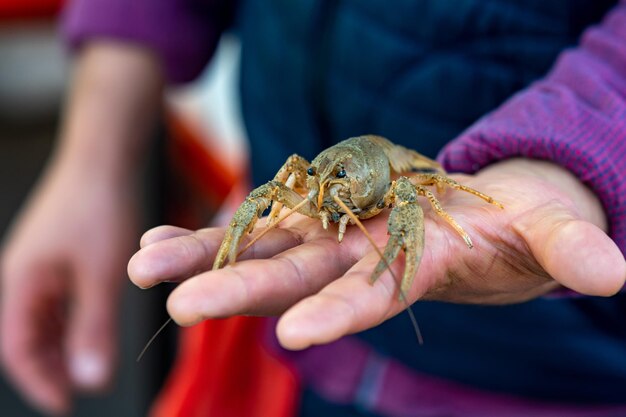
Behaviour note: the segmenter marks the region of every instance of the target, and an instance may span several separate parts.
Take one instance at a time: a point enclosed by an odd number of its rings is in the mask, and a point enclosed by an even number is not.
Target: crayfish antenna
[[[410,304],[409,304],[407,299],[403,290],[399,288],[399,295],[405,306],[405,310],[406,310],[409,316],[411,322],[419,345],[423,345],[424,343],[423,337],[419,326],[416,318]],[[400,281],[396,277],[392,271],[391,273],[397,284]],[[389,268],[389,265],[386,266]]]
[[[136,362],[140,362],[140,361],[149,347],[153,342],[156,338],[172,320],[170,316],[153,335],[146,344],[136,359]]]
[[[415,332],[417,340],[420,345],[423,345],[423,337],[415,316],[403,290],[401,288],[399,283],[400,281],[391,268],[388,262],[361,221],[339,197],[335,195],[333,199],[346,213],[350,217],[363,233],[386,266],[392,276],[398,287],[400,298],[404,304]]]
[[[238,252],[237,257],[238,257],[251,247],[255,243],[271,230],[277,227],[279,223],[280,223],[297,211],[307,203],[310,200],[306,198],[303,200],[288,211],[285,214],[272,224],[264,229],[263,231],[256,236],[249,242]]]

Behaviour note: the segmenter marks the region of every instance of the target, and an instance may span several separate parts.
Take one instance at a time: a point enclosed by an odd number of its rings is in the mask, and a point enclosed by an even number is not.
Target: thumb
[[[70,317],[67,351],[68,355],[68,366],[70,377],[75,386],[88,391],[104,389],[112,377],[117,353],[117,311],[118,305],[117,292],[112,283],[111,277],[100,276],[96,279],[88,279],[84,276],[79,278],[75,302]]]
[[[593,224],[576,217],[562,206],[555,207],[555,203],[534,210],[516,221],[513,227],[524,239],[536,260],[550,276],[563,286],[582,294],[596,296],[612,296],[623,288],[626,277],[626,262],[618,246],[599,228]]]

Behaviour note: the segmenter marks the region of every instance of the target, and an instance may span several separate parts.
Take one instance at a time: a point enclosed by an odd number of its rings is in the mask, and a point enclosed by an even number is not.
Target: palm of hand
[[[355,227],[349,228],[342,244],[337,243],[335,230],[324,231],[318,220],[294,215],[254,245],[236,264],[217,271],[208,271],[223,234],[221,229],[205,229],[195,232],[169,227],[157,228],[147,233],[142,241],[142,250],[130,261],[129,272],[135,284],[145,287],[166,280],[187,280],[170,295],[168,310],[179,324],[190,325],[207,318],[241,314],[262,315],[283,314],[277,330],[280,341],[285,347],[297,349],[334,340],[344,335],[371,328],[405,309],[407,304],[398,298],[396,277],[401,276],[404,263],[401,255],[392,266],[393,274],[385,272],[373,286],[369,278],[380,257],[363,234]],[[422,299],[478,303],[507,303],[528,300],[562,285],[591,294],[610,294],[623,285],[624,270],[623,259],[617,248],[599,228],[585,220],[586,212],[577,208],[570,194],[561,191],[554,183],[534,174],[522,175],[517,167],[493,168],[475,176],[461,178],[461,182],[492,196],[504,204],[505,210],[501,210],[465,193],[449,191],[441,198],[442,206],[464,227],[476,245],[470,251],[457,233],[426,207],[425,252],[411,290],[406,296],[409,303]],[[605,278],[609,268],[596,270],[579,263],[572,272],[571,251],[579,251],[582,246],[586,259],[607,259],[606,266],[622,259],[614,278]],[[386,243],[387,217],[383,214],[363,223],[381,248]]]

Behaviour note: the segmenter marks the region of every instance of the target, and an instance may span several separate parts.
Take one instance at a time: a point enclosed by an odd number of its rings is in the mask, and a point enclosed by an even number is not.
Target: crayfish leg
[[[410,177],[415,181],[417,181],[417,186],[430,186],[435,185],[439,193],[447,186],[456,190],[463,191],[474,195],[489,203],[497,206],[503,210],[504,206],[493,198],[477,190],[459,183],[451,178],[444,175],[433,173],[422,173],[420,174],[416,174]]]
[[[288,188],[299,192],[306,189],[306,169],[310,166],[310,162],[304,158],[294,153],[293,155],[289,156],[286,161],[276,174],[273,180],[282,183]],[[267,226],[271,226],[276,223],[278,218],[283,205],[281,202],[275,201],[272,205],[272,207],[267,219]]]
[[[462,237],[469,249],[473,248],[473,244],[471,238],[459,224],[455,221],[453,217],[444,210],[435,195],[429,190],[424,187],[420,186],[416,186],[417,191],[418,189],[419,194],[425,196],[429,201],[435,213],[441,217]]]

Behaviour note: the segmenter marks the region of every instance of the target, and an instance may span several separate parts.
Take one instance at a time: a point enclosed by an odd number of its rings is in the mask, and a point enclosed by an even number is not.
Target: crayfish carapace
[[[405,266],[399,294],[406,294],[417,271],[424,248],[424,214],[416,199],[420,195],[428,199],[434,211],[459,233],[469,248],[473,246],[470,237],[462,228],[442,207],[433,192],[426,187],[434,186],[440,191],[447,187],[471,193],[496,206],[503,206],[489,196],[465,186],[446,176],[444,169],[436,162],[414,151],[393,143],[381,136],[367,135],[347,139],[323,151],[311,162],[296,154],[290,156],[271,181],[253,190],[235,213],[229,225],[214,262],[213,269],[220,269],[227,257],[232,264],[238,256],[240,241],[245,234],[252,231],[258,219],[272,203],[272,207],[268,219],[268,229],[282,220],[279,215],[283,205],[292,210],[287,214],[295,212],[321,220],[323,227],[327,228],[330,222],[338,224],[338,241],[342,240],[347,224],[356,224],[366,232],[358,219],[368,219],[378,214],[386,207],[392,207],[388,222],[389,239],[379,262],[372,274],[372,282],[395,260],[401,249],[406,253]]]

